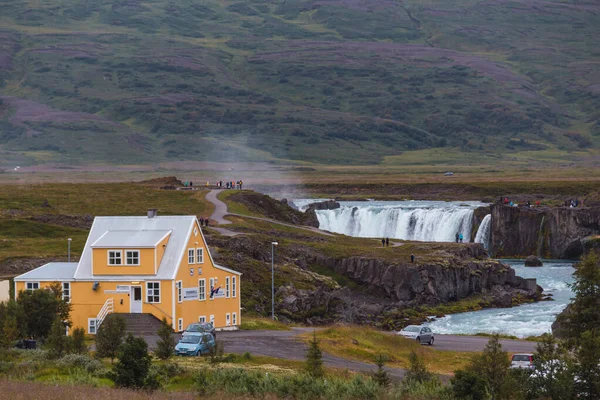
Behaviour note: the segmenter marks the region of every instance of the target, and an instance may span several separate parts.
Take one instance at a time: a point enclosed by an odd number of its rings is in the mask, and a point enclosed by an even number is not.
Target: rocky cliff
[[[552,208],[546,207],[537,208],[515,207],[505,206],[501,204],[495,204],[491,206],[492,218],[490,253],[495,257],[521,257],[533,254],[548,258],[576,258],[583,254],[589,237],[600,235],[600,207],[573,208],[561,207]]]
[[[383,327],[397,328],[403,319],[399,317],[406,310],[449,303],[474,296],[483,297],[486,305],[493,307],[509,307],[527,299],[532,300],[538,299],[540,291],[535,281],[517,277],[513,269],[495,260],[490,260],[482,246],[477,244],[449,245],[419,244],[429,248],[437,261],[417,259],[415,263],[395,259],[366,256],[338,256],[306,243],[301,243],[305,238],[295,237],[296,241],[288,242],[282,237],[276,254],[276,309],[279,316],[290,320],[316,324],[338,322],[375,324]],[[247,235],[232,238],[207,236],[211,247],[218,247],[214,253],[217,261],[231,266],[244,274],[244,283],[242,287],[242,301],[248,311],[264,313],[270,304],[270,267],[271,253],[266,241]],[[327,239],[319,237],[317,244]]]

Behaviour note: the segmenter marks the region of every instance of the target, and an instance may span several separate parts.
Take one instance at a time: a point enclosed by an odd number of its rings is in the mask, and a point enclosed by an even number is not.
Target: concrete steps
[[[123,317],[126,324],[126,333],[130,333],[135,336],[142,336],[155,335],[160,328],[162,323],[161,321],[151,314],[142,314],[120,313],[107,315],[107,319],[115,316],[116,315]]]

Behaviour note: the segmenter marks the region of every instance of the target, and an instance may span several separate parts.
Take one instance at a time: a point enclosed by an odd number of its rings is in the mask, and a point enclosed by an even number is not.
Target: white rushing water
[[[543,260],[544,267],[525,267],[523,260],[502,260],[507,264],[511,265],[516,271],[517,275],[526,278],[536,278],[538,284],[544,288],[544,292],[553,295],[554,301],[546,301],[528,304],[510,308],[492,309],[449,315],[427,324],[435,333],[446,334],[498,333],[512,335],[519,337],[537,336],[547,332],[551,332],[551,325],[555,320],[557,315],[567,306],[573,294],[568,285],[573,280],[572,275],[574,271],[573,262],[564,260]]]
[[[462,233],[464,242],[469,242],[471,238],[471,230],[474,209],[487,204],[476,202],[407,201],[370,201],[366,202],[340,202],[341,208],[333,210],[320,210],[316,211],[320,229],[357,237],[370,237],[374,238],[387,237],[407,240],[424,241],[454,242],[457,233]]]
[[[490,237],[491,227],[491,214],[487,214],[482,221],[479,227],[475,237],[474,242],[483,244],[484,247],[487,251],[489,248]]]

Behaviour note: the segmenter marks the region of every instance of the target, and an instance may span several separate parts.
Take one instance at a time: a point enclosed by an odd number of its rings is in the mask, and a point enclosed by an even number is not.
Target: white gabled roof
[[[75,280],[94,280],[92,273],[92,244],[95,246],[106,232],[127,231],[131,232],[152,231],[162,231],[161,239],[170,230],[170,237],[156,275],[104,275],[95,278],[105,281],[109,280],[118,281],[151,279],[162,280],[171,280],[175,275],[185,252],[189,238],[196,220],[196,216],[157,216],[150,218],[143,216],[133,216],[125,217],[110,216],[106,217],[96,217],[93,223],[77,269],[75,273]],[[155,235],[151,240],[159,236]]]
[[[108,230],[97,240],[91,244],[91,248],[154,248],[165,238],[171,233],[171,230]]]
[[[78,264],[77,262],[52,262],[44,265],[33,270],[18,276],[13,280],[17,281],[69,281],[73,280]]]

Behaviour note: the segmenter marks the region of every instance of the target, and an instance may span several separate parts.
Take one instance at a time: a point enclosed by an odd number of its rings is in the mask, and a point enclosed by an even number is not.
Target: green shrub
[[[113,314],[106,318],[98,330],[96,337],[96,355],[99,357],[107,357],[111,358],[111,362],[115,358],[125,335],[126,325],[124,318],[116,314]]]
[[[47,344],[49,351],[50,357],[55,358],[59,358],[63,356],[68,350],[70,343],[70,339],[66,336],[65,325],[58,315],[55,319],[50,332],[47,340]]]
[[[118,361],[115,365],[113,371],[115,384],[119,387],[125,387],[139,389],[145,388],[150,389],[156,388],[157,383],[153,376],[149,378],[149,371],[151,363],[151,358],[148,352],[148,346],[144,339],[135,337],[129,333],[124,343],[120,347],[118,353]]]
[[[167,322],[166,318],[163,318],[161,326],[156,333],[159,337],[156,350],[154,352],[155,356],[163,360],[171,358],[173,356],[175,349],[175,341],[173,337],[173,331]]]
[[[207,368],[202,368],[195,377],[197,390],[201,396],[221,393],[234,394],[240,396],[264,397],[268,394],[272,394],[280,398],[303,399],[370,399],[382,397],[382,388],[371,379],[362,377],[357,375],[350,380],[338,377],[316,378],[308,374],[289,374],[281,375],[252,370],[247,370],[239,368],[231,369],[219,369],[211,370]]]
[[[71,339],[71,351],[77,354],[81,354],[86,353],[88,349],[85,343],[85,332],[83,328],[80,327],[75,329],[74,328]]]
[[[87,355],[77,354],[68,354],[57,360],[56,365],[60,367],[69,368],[79,368],[87,372],[96,376],[100,376],[104,374],[106,369],[104,365],[100,360],[94,359]]]

